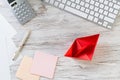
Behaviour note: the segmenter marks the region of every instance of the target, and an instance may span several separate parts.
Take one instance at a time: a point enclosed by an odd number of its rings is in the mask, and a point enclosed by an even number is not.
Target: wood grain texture
[[[15,75],[20,62],[24,55],[27,55],[33,57],[35,52],[38,51],[55,55],[59,56],[59,60],[57,66],[54,79],[52,80],[120,80],[120,30],[120,19],[119,15],[114,26],[112,30],[107,29],[85,20],[81,18],[65,12],[55,8],[47,5],[43,6],[39,0],[29,0],[29,1],[34,9],[37,13],[37,16],[32,20],[28,23],[23,26],[19,24],[14,16],[11,11],[9,6],[8,5],[4,5],[0,6],[0,13],[4,15],[4,16],[12,25],[17,31],[18,33],[14,38],[14,40],[17,47],[23,36],[23,32],[27,29],[31,29],[32,33],[28,41],[25,45],[18,60],[14,64],[10,66],[12,79],[10,80],[20,80],[15,77]],[[97,33],[101,33],[100,38],[97,46],[95,52],[94,57],[92,61],[81,61],[83,60],[77,61],[70,58],[67,58],[63,56],[74,40],[75,38],[89,35],[96,34]],[[48,80],[50,79],[44,78],[39,79],[42,80]]]

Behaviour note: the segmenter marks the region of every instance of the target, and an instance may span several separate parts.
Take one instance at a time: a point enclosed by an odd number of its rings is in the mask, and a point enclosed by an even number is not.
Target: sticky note
[[[57,56],[46,54],[38,52],[37,52],[34,57],[33,62],[32,68],[31,69],[31,73],[37,75],[38,75],[49,78],[53,78],[56,66],[58,58]]]
[[[25,56],[24,56],[23,60],[22,60],[20,65],[16,74],[16,77],[23,80],[39,80],[40,76],[34,75],[30,73],[30,71],[33,60],[32,58]]]

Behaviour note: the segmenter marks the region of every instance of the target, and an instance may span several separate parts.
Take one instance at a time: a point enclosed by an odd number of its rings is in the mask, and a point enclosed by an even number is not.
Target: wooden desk
[[[120,28],[119,24],[120,18],[118,17],[116,22],[112,30],[107,29],[99,26],[95,24],[81,18],[65,12],[55,8],[46,5],[47,10],[43,9],[41,6],[41,2],[38,0],[29,0],[32,6],[35,10],[37,12],[37,16],[31,21],[25,25],[23,26],[19,24],[14,16],[10,10],[9,6],[7,5],[0,6],[0,13],[4,15],[4,16],[11,24],[16,29],[18,33],[14,40],[17,47],[23,37],[22,32],[26,29],[31,29],[32,33],[21,54],[17,61],[16,60],[15,64],[10,66],[11,72],[12,80],[18,80],[15,76],[16,71],[23,56],[26,55],[33,57],[35,52],[39,51],[59,56],[59,60],[55,74],[55,76],[53,80],[120,80]],[[75,38],[89,35],[96,34],[96,33],[100,33],[101,34],[95,53],[92,61],[85,61],[79,60],[81,61],[76,61],[70,58],[67,58],[63,56],[68,49]],[[41,78],[41,80],[50,80],[45,78]]]

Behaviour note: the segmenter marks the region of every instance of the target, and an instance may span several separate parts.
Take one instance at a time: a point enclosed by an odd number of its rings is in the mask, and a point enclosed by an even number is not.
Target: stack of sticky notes
[[[22,80],[39,80],[39,76],[35,75],[32,75],[30,72],[31,67],[33,62],[33,59],[29,57],[25,56],[21,62],[20,66],[17,72],[16,76]]]
[[[21,63],[16,74],[16,78],[17,77],[22,80],[39,80],[40,76],[46,77],[49,78],[53,78],[55,71],[56,66],[58,58],[57,56],[49,55],[50,54],[45,54],[38,52],[37,52],[34,57],[33,59],[29,57],[25,56],[21,62]]]

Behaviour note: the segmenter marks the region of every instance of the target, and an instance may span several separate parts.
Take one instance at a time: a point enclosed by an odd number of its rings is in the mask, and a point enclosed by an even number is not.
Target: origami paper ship
[[[72,45],[65,55],[66,57],[70,57],[78,59],[87,60],[92,60],[92,59],[96,45],[99,37],[99,34],[97,34],[95,35],[90,36],[79,38],[77,38]]]

